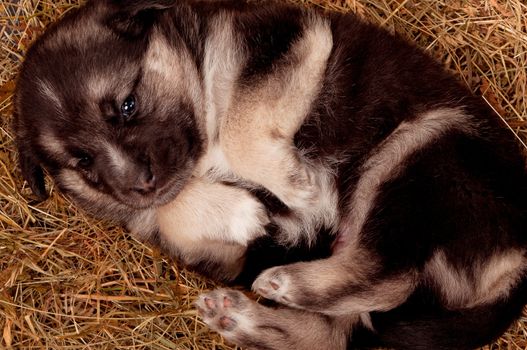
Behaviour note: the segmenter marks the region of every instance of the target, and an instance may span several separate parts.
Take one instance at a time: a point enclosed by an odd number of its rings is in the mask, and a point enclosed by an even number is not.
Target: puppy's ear
[[[108,26],[121,35],[132,39],[140,37],[146,33],[151,27],[155,21],[157,16],[165,9],[169,8],[177,3],[177,0],[146,0],[142,1],[138,0],[106,0],[106,4],[111,8],[110,14],[106,21]]]
[[[41,201],[45,200],[48,196],[45,186],[44,174],[42,169],[35,157],[28,149],[25,145],[18,145],[19,157],[19,164],[23,178],[27,181],[32,191],[37,197]]]

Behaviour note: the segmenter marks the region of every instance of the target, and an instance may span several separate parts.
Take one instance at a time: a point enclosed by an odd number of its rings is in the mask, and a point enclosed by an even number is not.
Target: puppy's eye
[[[92,159],[89,157],[84,157],[80,159],[79,159],[78,163],[77,163],[79,167],[86,169],[86,168],[90,167],[92,163]]]
[[[76,162],[77,167],[84,169],[87,169],[91,167],[93,163],[93,157],[92,157],[88,154],[84,152],[76,152],[75,156],[77,159],[77,164]]]
[[[122,105],[121,106],[121,113],[125,120],[125,121],[129,119],[134,113],[136,109],[136,101],[134,96],[133,95],[129,95],[124,101]]]

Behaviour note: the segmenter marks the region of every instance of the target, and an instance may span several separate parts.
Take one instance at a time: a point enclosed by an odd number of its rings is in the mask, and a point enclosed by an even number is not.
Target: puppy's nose
[[[146,171],[145,171],[140,175],[132,189],[137,192],[141,194],[146,194],[150,193],[154,191],[156,187],[156,177],[148,170]]]

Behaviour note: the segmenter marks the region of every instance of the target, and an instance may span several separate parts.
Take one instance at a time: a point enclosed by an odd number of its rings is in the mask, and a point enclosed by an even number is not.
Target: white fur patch
[[[203,65],[203,82],[204,104],[203,116],[197,115],[206,133],[205,153],[200,159],[194,172],[196,177],[207,177],[213,180],[227,177],[236,178],[232,173],[229,163],[223,150],[219,145],[216,138],[219,133],[219,121],[224,117],[232,102],[233,95],[244,57],[239,40],[233,30],[232,15],[222,12],[211,20],[211,25],[214,29],[205,42],[205,55]]]
[[[266,233],[264,226],[269,223],[264,206],[246,191],[238,188],[217,183],[211,183],[201,179],[195,179],[189,182],[175,200],[157,209],[157,219],[160,231],[165,239],[180,250],[193,250],[205,241],[218,241],[235,243],[245,246],[253,239]]]
[[[127,229],[136,237],[141,240],[148,240],[149,237],[153,230],[157,228],[157,220],[156,211],[153,209],[146,209],[148,210],[137,211],[135,215],[132,215],[130,219],[126,224]]]
[[[234,94],[235,84],[239,76],[243,61],[243,54],[240,49],[241,45],[233,30],[232,15],[225,13],[220,13],[217,17],[212,20],[211,28],[212,26],[211,34],[207,39],[205,43],[205,54],[203,67],[204,71],[205,107],[205,119],[207,135],[210,143],[218,132],[219,120],[224,116],[232,102],[232,98]]]

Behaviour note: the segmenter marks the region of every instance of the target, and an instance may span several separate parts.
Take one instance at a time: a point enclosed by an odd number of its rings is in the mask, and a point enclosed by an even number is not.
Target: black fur
[[[277,66],[285,55],[290,50],[291,46],[302,33],[302,20],[300,11],[296,8],[290,7],[278,12],[264,6],[264,7],[244,12],[236,17],[236,22],[237,30],[244,34],[245,48],[248,52],[249,56],[240,78],[242,84],[246,82],[250,84],[261,75],[269,74],[272,70],[277,69]]]

